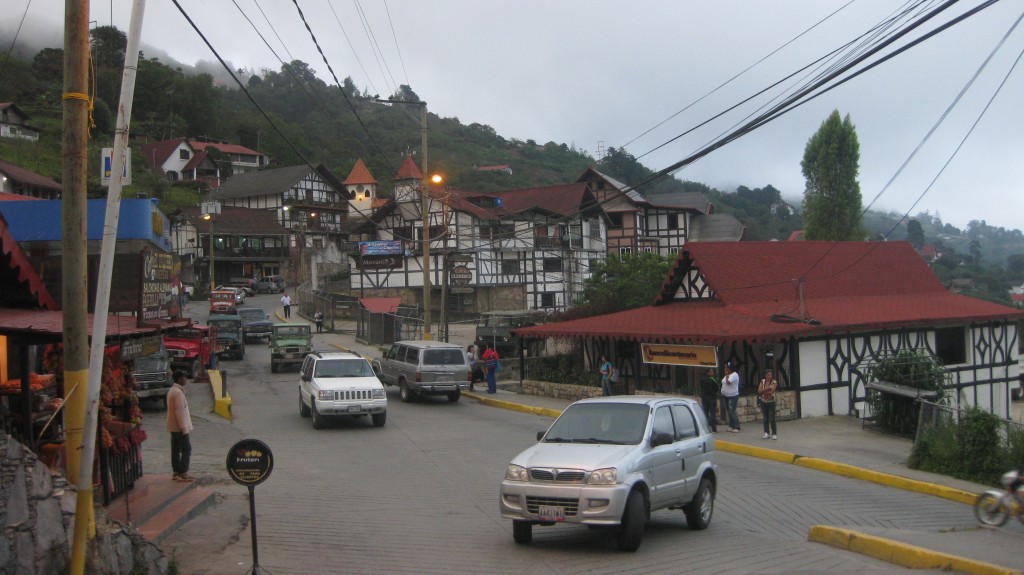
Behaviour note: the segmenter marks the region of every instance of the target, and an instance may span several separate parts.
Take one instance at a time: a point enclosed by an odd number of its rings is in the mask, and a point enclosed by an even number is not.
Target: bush
[[[888,357],[869,367],[868,374],[871,381],[886,382],[928,393],[934,393],[933,401],[942,403],[945,395],[946,370],[939,362],[926,353],[914,351],[902,351],[892,357]],[[880,427],[893,433],[912,437],[916,435],[918,419],[918,406],[916,398],[899,396],[889,393],[875,392],[868,396],[875,420]]]
[[[993,413],[975,407],[962,412],[959,423],[954,423],[948,414],[944,414],[928,426],[921,430],[911,452],[908,464],[910,468],[939,473],[966,480],[997,486],[1002,473],[1009,469],[1024,467],[1024,427],[1003,421]],[[1008,426],[1005,442],[1003,438],[1003,425]]]
[[[569,354],[563,354],[554,356],[540,358],[530,375],[532,379],[556,383],[592,386],[598,386],[600,382],[599,377],[592,373],[582,369],[582,361],[579,357]]]
[[[1000,436],[1000,418],[995,414],[973,407],[962,416],[956,431],[956,442],[958,453],[959,477],[989,484],[997,484],[1000,477],[1005,470],[1005,457]]]

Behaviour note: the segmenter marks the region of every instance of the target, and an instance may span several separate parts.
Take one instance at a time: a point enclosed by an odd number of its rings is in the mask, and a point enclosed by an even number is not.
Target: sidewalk
[[[963,503],[965,516],[972,516],[971,505],[975,496],[990,487],[937,474],[909,469],[907,463],[913,444],[911,440],[863,428],[859,419],[847,416],[825,416],[778,422],[778,440],[763,440],[761,423],[747,423],[740,433],[716,434],[717,450],[792,464],[945,498]],[[1017,522],[1002,529],[979,528],[971,531],[931,532],[865,527],[855,531],[831,526],[817,526],[808,534],[811,540],[837,546],[912,568],[941,569],[978,574],[1005,573],[1024,573],[1024,558],[1019,551],[1024,545],[1024,531]],[[572,401],[520,393],[503,388],[501,381],[496,395],[466,392],[462,395],[487,405],[555,418]],[[381,350],[376,346],[359,343],[351,333],[314,334],[314,348],[339,347],[356,351],[371,359],[380,356]],[[278,321],[313,323],[295,313],[286,321],[278,308],[275,312]],[[1017,402],[1016,413],[1024,406]]]

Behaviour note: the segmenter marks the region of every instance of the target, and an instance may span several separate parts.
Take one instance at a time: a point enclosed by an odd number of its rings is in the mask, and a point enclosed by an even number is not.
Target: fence
[[[938,428],[956,427],[967,412],[961,409],[925,400],[918,400],[920,404],[919,418],[915,438],[915,442],[927,431]],[[999,436],[1003,447],[1008,447],[1012,436],[1021,436],[1024,432],[1024,424],[1009,420],[1000,418]]]

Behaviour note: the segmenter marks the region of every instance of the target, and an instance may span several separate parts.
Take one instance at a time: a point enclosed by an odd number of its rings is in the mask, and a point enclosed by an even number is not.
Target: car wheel
[[[300,391],[299,409],[299,413],[301,417],[306,418],[310,417],[310,409],[302,400],[302,395]]]
[[[715,489],[710,479],[705,477],[701,479],[696,493],[690,503],[685,505],[683,510],[690,528],[696,530],[702,530],[708,527],[712,518],[714,506]]]
[[[400,400],[407,403],[412,401],[412,393],[405,381],[404,380],[399,382],[400,394]]]
[[[273,362],[271,364],[271,369],[272,373],[278,373],[279,369],[279,365],[277,363]]]
[[[386,418],[387,416],[385,411],[381,413],[371,414],[374,427],[383,427],[386,422]]]
[[[628,497],[619,529],[617,535],[617,546],[620,551],[635,552],[641,544],[646,520],[643,497],[639,491],[632,491]]]
[[[195,358],[190,365],[189,372],[189,376],[192,380],[197,378],[200,372],[200,362],[198,358]]]
[[[461,391],[457,390],[456,391],[447,393],[447,395],[449,402],[454,403],[459,401],[461,395]]]
[[[326,424],[325,417],[319,414],[315,404],[315,401],[311,399],[311,407],[312,427],[315,429],[323,429]]]
[[[530,544],[532,541],[532,523],[528,521],[513,520],[513,537],[515,542],[519,544]]]

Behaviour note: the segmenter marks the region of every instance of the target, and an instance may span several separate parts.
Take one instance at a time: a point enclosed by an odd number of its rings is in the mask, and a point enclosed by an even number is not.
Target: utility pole
[[[90,97],[88,93],[89,24],[89,0],[66,0],[63,68],[62,123],[62,255],[63,360],[64,364],[63,380],[67,478],[79,478],[82,461],[81,453],[85,424],[89,367],[88,360],[88,291],[81,288],[88,285],[86,203],[87,195],[87,164]],[[86,537],[78,537],[87,530],[77,526],[85,524],[90,535],[96,533],[92,507],[83,510],[80,504],[76,509],[76,526],[72,552],[72,575],[79,575],[84,572]],[[102,346],[104,341],[95,342]]]
[[[421,202],[423,234],[423,283],[424,323],[423,340],[432,340],[431,327],[431,293],[430,264],[430,208],[427,144],[427,103],[422,101],[421,134],[422,157],[421,162]]]

